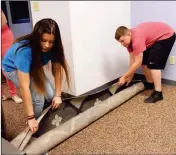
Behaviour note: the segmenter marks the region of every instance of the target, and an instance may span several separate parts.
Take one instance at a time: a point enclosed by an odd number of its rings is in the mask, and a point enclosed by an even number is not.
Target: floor
[[[172,86],[164,85],[163,88],[164,96],[164,100],[156,103],[157,104],[147,104],[142,101],[152,92],[150,91],[145,91],[139,94],[130,100],[114,110],[109,113],[86,128],[82,130],[59,145],[48,152],[50,155],[57,154],[164,154],[176,154],[176,90],[176,86]],[[2,102],[2,106],[4,113],[6,131],[8,140],[13,139],[21,131],[26,127],[26,123],[24,109],[23,104],[17,104],[13,102],[10,99]],[[4,85],[6,91],[7,93],[7,89]]]

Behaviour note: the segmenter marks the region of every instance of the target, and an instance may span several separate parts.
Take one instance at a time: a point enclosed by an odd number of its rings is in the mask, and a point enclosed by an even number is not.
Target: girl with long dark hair
[[[23,101],[26,109],[28,124],[32,132],[35,133],[38,129],[38,124],[36,120],[41,114],[43,110],[44,103],[44,99],[47,99],[48,101],[52,101],[52,108],[56,110],[62,102],[61,95],[61,86],[63,73],[64,73],[69,87],[70,87],[68,70],[67,63],[65,58],[64,51],[62,43],[60,31],[58,25],[54,20],[47,18],[48,19],[43,19],[39,21],[35,24],[33,32],[30,34],[17,39],[13,45],[8,51],[4,57],[2,64],[3,69],[8,79],[12,81],[16,86],[20,88],[22,95]],[[44,66],[48,66],[50,59],[51,61],[51,68],[55,81],[55,91],[49,79],[46,76],[44,70]]]

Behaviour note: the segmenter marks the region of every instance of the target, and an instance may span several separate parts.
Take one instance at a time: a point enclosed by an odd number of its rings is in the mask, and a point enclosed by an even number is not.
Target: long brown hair
[[[19,38],[14,42],[19,42],[25,40],[27,40],[15,51],[17,52],[19,48],[25,47],[27,46],[31,48],[32,54],[32,62],[30,74],[34,83],[34,85],[36,89],[39,93],[44,93],[45,95],[45,75],[42,63],[42,55],[43,53],[41,47],[41,38],[44,33],[52,34],[56,37],[55,38],[54,44],[50,51],[51,51],[52,72],[54,76],[59,72],[61,79],[63,75],[63,71],[61,70],[64,70],[66,76],[66,80],[69,88],[70,88],[70,82],[69,78],[68,67],[65,57],[59,28],[58,24],[53,20],[49,18],[47,18],[39,21],[35,24],[34,29],[31,34],[26,35]]]
[[[128,28],[124,26],[121,26],[117,28],[115,34],[115,39],[118,40],[119,40],[121,36],[125,36],[129,30]]]

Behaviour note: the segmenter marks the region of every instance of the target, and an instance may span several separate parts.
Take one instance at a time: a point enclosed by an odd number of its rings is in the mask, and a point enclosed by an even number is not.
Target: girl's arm
[[[26,112],[28,116],[33,115],[34,115],[34,112],[32,103],[32,99],[30,90],[29,85],[30,87],[30,78],[29,73],[25,73],[18,70],[18,78],[21,91],[23,99],[24,105],[25,103]]]
[[[56,63],[52,63],[53,67],[52,65],[53,70],[53,74],[55,79],[55,94],[52,101],[52,109],[57,109],[60,105],[62,103],[61,94],[61,89],[62,75],[61,68],[60,64]]]
[[[29,86],[30,88],[30,77],[29,73],[25,73],[18,70],[17,72],[18,76],[19,83],[22,95],[24,105],[25,105],[26,112],[28,117],[28,124],[33,134],[34,133],[38,130],[38,122],[36,121],[33,107],[31,94],[30,90]]]
[[[56,63],[58,64],[54,63],[53,66],[54,64],[53,68],[54,66],[54,71],[55,85],[55,96],[60,96],[61,94],[61,85],[62,77],[61,68],[60,64]]]
[[[5,25],[7,24],[7,20],[5,15],[3,11],[1,9],[1,28]]]

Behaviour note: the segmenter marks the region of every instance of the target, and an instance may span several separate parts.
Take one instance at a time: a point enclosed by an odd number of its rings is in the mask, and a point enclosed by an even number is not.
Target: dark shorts
[[[176,39],[176,35],[174,32],[174,35],[167,39],[161,40],[156,42],[150,47],[145,50],[143,54],[143,60],[142,65],[148,65],[146,66],[150,69],[164,69],[166,65],[167,61],[168,58],[172,48]]]

